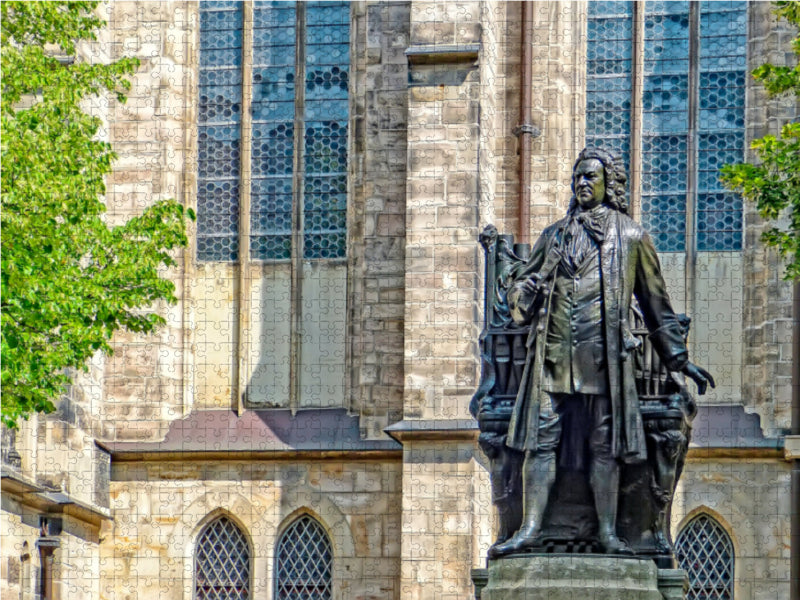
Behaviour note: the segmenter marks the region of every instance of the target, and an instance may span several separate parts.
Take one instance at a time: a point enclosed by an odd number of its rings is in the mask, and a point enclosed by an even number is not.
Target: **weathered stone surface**
[[[490,561],[488,568],[488,582],[481,595],[483,600],[664,600],[658,589],[658,571],[654,563],[648,559],[616,558],[593,555],[531,555]]]

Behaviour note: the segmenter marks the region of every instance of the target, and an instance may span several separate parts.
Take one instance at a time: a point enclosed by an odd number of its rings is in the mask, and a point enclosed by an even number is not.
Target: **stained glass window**
[[[195,560],[194,600],[248,600],[250,596],[250,549],[247,541],[237,526],[228,517],[220,517],[204,528],[198,539]]]
[[[275,584],[275,600],[329,600],[332,596],[332,550],[330,542],[322,526],[310,516],[305,515],[293,522],[281,537],[276,553]]]
[[[734,553],[732,542],[728,535],[718,522],[708,515],[700,515],[688,523],[678,536],[675,546],[676,558],[680,567],[688,573],[690,585],[686,598],[690,600],[732,600],[733,594]]]
[[[689,2],[685,1],[649,1],[641,3],[644,49],[642,60],[641,123],[641,209],[643,225],[650,231],[658,249],[667,252],[686,251],[686,201],[693,196],[687,188],[690,169],[697,180],[696,220],[697,249],[701,251],[741,250],[742,220],[742,197],[724,190],[719,179],[719,169],[723,164],[742,161],[744,157],[744,117],[746,30],[746,1],[701,2],[699,31],[700,51],[696,58],[689,55],[690,25]],[[634,2],[594,1],[588,4],[586,143],[620,152],[626,164],[630,166],[631,114],[632,103]],[[689,75],[692,59],[700,78],[696,132],[690,131]],[[698,155],[696,161],[689,158],[690,138],[695,132],[697,136]]]
[[[242,84],[242,3],[236,2],[209,1],[200,3],[200,51],[198,137],[197,249],[198,260],[232,261],[238,256],[239,196]]]
[[[345,256],[346,236],[348,111],[350,19],[348,2],[297,2],[257,1],[253,3],[252,28],[252,64],[250,198],[250,254],[253,259],[278,260],[291,258],[293,228],[302,229],[303,259],[341,258]],[[204,70],[226,71],[227,81],[238,90],[236,109],[241,103],[242,20],[240,3],[201,2],[201,115],[198,214],[198,259],[203,260],[236,260],[238,256],[239,179],[240,172],[238,143],[241,138],[238,113],[224,122],[225,130],[208,130],[210,116],[204,106],[221,95],[210,83],[204,87]],[[212,133],[234,145],[231,159],[209,141]],[[206,157],[218,160],[215,164],[204,162]],[[218,56],[220,45],[224,45],[224,55]]]

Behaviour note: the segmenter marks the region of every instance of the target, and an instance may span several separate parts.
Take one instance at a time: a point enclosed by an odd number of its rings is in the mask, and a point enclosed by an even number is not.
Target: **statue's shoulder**
[[[620,233],[626,237],[639,240],[646,236],[647,232],[643,226],[628,215],[620,212],[618,214],[617,221]]]
[[[549,225],[542,231],[541,236],[547,238],[552,238],[560,230],[564,229],[568,222],[568,217],[565,217]]]

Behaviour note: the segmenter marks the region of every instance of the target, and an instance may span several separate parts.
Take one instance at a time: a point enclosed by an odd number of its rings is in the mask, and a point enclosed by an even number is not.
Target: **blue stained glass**
[[[238,250],[239,175],[240,169],[240,130],[237,124],[241,118],[241,84],[242,8],[240,3],[204,2],[200,4],[200,62],[198,108],[198,184],[197,207],[197,258],[202,261],[236,261]]]
[[[732,109],[719,108],[717,109],[704,109],[700,111],[700,122],[703,123],[703,129],[740,129],[744,127],[744,108]]]
[[[630,77],[589,77],[587,80],[587,92],[625,92],[626,97],[626,101],[630,107],[630,92],[631,88]]]
[[[294,66],[273,66],[269,67],[258,67],[253,70],[253,85],[273,84],[274,87],[268,88],[264,88],[268,94],[280,94],[280,99],[292,99],[294,93],[295,71]]]
[[[254,121],[286,121],[292,119],[294,115],[294,102],[262,102],[252,105],[252,114]]]
[[[720,12],[731,11],[746,10],[747,4],[747,0],[701,0],[701,13],[710,12]]]
[[[601,17],[605,16],[618,15],[632,16],[633,12],[633,2],[621,0],[593,0],[588,3],[588,14],[590,18]]]
[[[344,64],[349,63],[349,44],[321,45],[316,44],[307,46],[306,55],[306,65],[312,65]]]
[[[305,114],[307,119],[319,119],[327,117],[334,119],[343,120],[347,118],[348,112],[348,100],[331,100],[330,99],[315,101],[306,101]]]
[[[241,66],[241,48],[232,48],[230,49],[222,49],[206,50],[201,53],[201,57],[200,64],[201,68],[210,67],[214,67],[232,65]]]
[[[329,2],[306,2],[307,11],[306,18],[308,26],[321,25],[333,26],[337,25],[349,27],[350,18],[349,14],[350,2]]]
[[[645,3],[642,177],[642,207],[644,224],[649,228],[659,251],[683,251],[685,247],[686,180],[687,176],[689,37],[689,2],[649,1]],[[725,250],[741,248],[741,205],[728,198],[721,200],[723,192],[719,179],[720,165],[742,160],[746,74],[746,2],[706,2],[701,3],[700,84],[698,127],[700,132],[698,160],[698,249],[703,250]],[[631,12],[629,3],[590,2],[588,6],[586,144],[620,148],[627,160],[631,85],[631,19],[621,18]]]
[[[588,22],[587,27],[587,33],[588,39],[593,40],[600,41],[604,43],[611,40],[628,40],[632,39],[632,30],[633,24],[631,18],[607,18],[605,19],[593,19]]]
[[[236,235],[238,228],[238,214],[231,214],[198,212],[198,224],[197,229],[198,235],[211,234],[232,235]]]
[[[746,35],[731,35],[715,37],[704,36],[700,45],[701,69],[707,68],[706,65],[713,64],[720,64],[727,60],[732,64],[736,64],[740,56],[739,49],[745,46],[747,42]]]
[[[237,260],[238,256],[238,237],[220,237],[216,235],[202,236],[198,234],[197,239],[197,257],[199,261],[222,261],[229,262]]]
[[[587,61],[613,60],[631,60],[631,47],[630,40],[609,40],[602,44],[591,44],[587,49]]]
[[[256,1],[253,5],[253,38],[251,206],[251,252],[255,259],[287,259],[291,252],[291,234],[295,135],[294,130],[296,91],[295,63],[297,30],[305,33],[304,130],[304,186],[307,210],[305,258],[331,258],[344,256],[346,237],[347,159],[350,41],[350,2],[309,2],[304,5],[305,23],[298,26],[295,2]],[[237,251],[239,152],[241,106],[242,6],[239,2],[200,2],[201,33],[198,156],[198,250],[199,260],[235,260]]]
[[[198,185],[198,198],[202,198],[202,202],[198,202],[199,207],[198,212],[213,214],[238,214],[239,189],[238,180],[211,180],[205,181]]]
[[[242,15],[241,4],[238,3],[235,10],[221,11],[210,10],[204,6],[205,2],[200,2],[200,9],[201,49],[203,46],[203,34],[211,31],[226,30],[241,30],[242,24]]]
[[[204,0],[201,10],[211,11],[226,10],[234,10],[238,8],[241,3],[240,0]]]
[[[254,68],[265,67],[263,66],[274,67],[282,67],[287,68],[294,73],[295,55],[296,49],[294,45],[283,45],[261,46],[254,44]]]
[[[337,174],[331,175],[324,174],[313,177],[306,178],[304,184],[304,191],[308,194],[317,192],[336,195],[339,200],[344,202],[344,204],[333,207],[342,210],[346,208],[346,197],[347,185],[347,180],[346,176]]]
[[[288,24],[294,24],[296,19],[295,3],[286,2],[278,3],[278,6],[269,6],[275,3],[255,1],[254,5],[253,20],[254,29],[256,30],[278,26],[284,26]]]
[[[739,35],[746,30],[746,9],[732,12],[705,12],[701,11],[700,22],[701,36],[718,36]]]
[[[276,26],[254,29],[253,42],[255,54],[254,55],[254,62],[257,64],[274,64],[268,61],[264,61],[262,57],[263,52],[271,48],[277,48],[276,52],[286,55],[279,64],[292,64],[294,60],[294,46],[296,42],[296,29],[294,25],[292,15],[292,21]]]
[[[317,44],[325,45],[326,44],[349,44],[349,39],[350,33],[347,23],[335,24],[327,24],[320,26],[309,26],[306,31],[307,37],[307,43],[312,45]]]
[[[660,43],[667,40],[683,44],[685,42],[688,51],[689,25],[688,9],[682,14],[677,14],[657,15],[647,14],[645,17],[645,41]]]
[[[304,252],[305,258],[312,259],[324,259],[343,258],[346,254],[346,237],[344,231],[334,233],[312,234],[305,233],[304,237]]]
[[[656,212],[685,214],[686,200],[686,194],[675,195],[658,194],[656,195],[645,195],[642,199],[642,211],[649,213],[654,213]]]
[[[285,260],[291,257],[291,234],[270,234],[268,235],[252,236],[250,239],[250,246],[251,256],[257,260]]]
[[[675,15],[688,14],[689,4],[687,0],[647,0],[645,9],[647,14],[670,14]]]
[[[242,33],[241,29],[210,31],[204,33],[201,46],[202,50],[236,48],[242,48]]]
[[[241,76],[241,70],[237,69],[219,69],[213,70],[201,69],[199,75],[199,84],[201,89],[208,87],[223,86],[234,86],[241,88],[242,77]]]
[[[275,233],[291,234],[292,220],[291,211],[287,212],[252,212],[252,232],[254,235]]]
[[[326,67],[309,68],[306,75],[306,99],[332,98],[347,98],[348,94],[348,84],[349,80],[347,72],[342,70],[338,66]]]

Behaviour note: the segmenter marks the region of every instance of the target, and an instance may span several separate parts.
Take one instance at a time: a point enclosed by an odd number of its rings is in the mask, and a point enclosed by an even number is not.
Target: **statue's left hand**
[[[715,388],[715,381],[708,371],[695,365],[691,362],[687,362],[681,370],[684,374],[695,382],[698,388],[698,395],[704,395],[709,384],[711,388]]]

